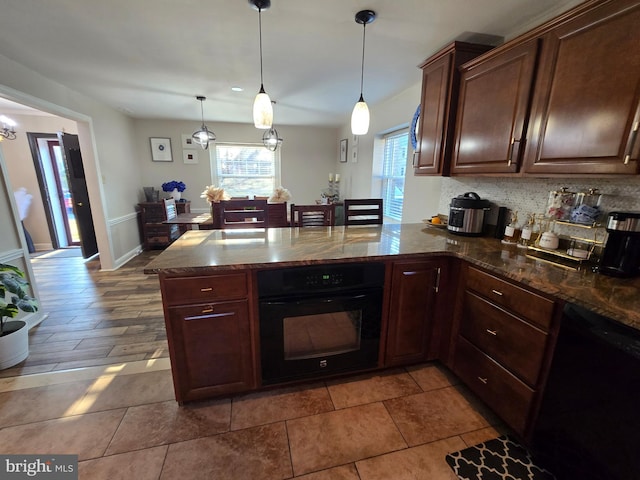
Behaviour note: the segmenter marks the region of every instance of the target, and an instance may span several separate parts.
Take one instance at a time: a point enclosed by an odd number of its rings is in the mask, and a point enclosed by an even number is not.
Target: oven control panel
[[[330,264],[270,269],[257,272],[258,288],[259,297],[306,293],[341,290],[347,288],[351,289],[364,288],[382,288],[384,284],[385,270],[385,263],[372,262],[368,263],[358,263]]]
[[[344,282],[344,275],[341,273],[321,273],[317,274],[307,275],[305,279],[305,287],[315,287],[338,286],[342,286]]]

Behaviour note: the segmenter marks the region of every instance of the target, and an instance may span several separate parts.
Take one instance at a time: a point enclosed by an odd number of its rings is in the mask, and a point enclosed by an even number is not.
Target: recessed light
[[[244,89],[242,87],[234,86],[230,88],[232,89],[231,90],[235,92],[242,92]]]

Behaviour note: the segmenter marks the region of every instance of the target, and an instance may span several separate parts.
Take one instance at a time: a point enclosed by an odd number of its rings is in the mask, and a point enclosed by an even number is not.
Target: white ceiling
[[[0,53],[56,81],[137,118],[200,120],[200,107],[195,95],[206,95],[205,120],[252,123],[251,105],[259,87],[258,12],[245,0],[18,0],[3,3],[0,12]],[[508,38],[564,11],[583,0],[272,0],[271,9],[262,12],[264,87],[275,103],[275,124],[340,126],[346,122],[359,95],[363,27],[353,20],[357,10],[373,9],[378,19],[366,28],[364,96],[370,106],[420,82],[419,63],[452,40]],[[232,85],[244,88],[239,94],[230,90]]]

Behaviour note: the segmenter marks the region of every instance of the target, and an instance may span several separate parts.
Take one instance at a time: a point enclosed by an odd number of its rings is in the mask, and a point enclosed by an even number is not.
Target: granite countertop
[[[465,237],[452,234],[443,229],[431,227],[424,224],[385,224],[381,226],[346,227],[282,228],[247,230],[189,230],[145,267],[145,273],[189,274],[208,273],[217,270],[294,266],[317,263],[385,259],[390,256],[398,257],[420,255],[426,257],[448,255],[457,257],[561,299],[575,303],[640,330],[640,279],[618,279],[595,273],[586,268],[579,271],[571,270],[525,256],[526,250],[504,245],[497,239],[485,237]]]

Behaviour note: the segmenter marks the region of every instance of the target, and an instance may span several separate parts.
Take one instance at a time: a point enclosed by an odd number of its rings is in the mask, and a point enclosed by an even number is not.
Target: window
[[[384,148],[382,172],[382,195],[384,202],[384,216],[400,221],[402,217],[404,190],[404,179],[407,160],[409,135],[407,128],[384,136]]]
[[[214,184],[223,188],[228,195],[234,197],[247,196],[251,199],[254,195],[263,196],[270,196],[279,184],[279,166],[280,162],[279,151],[271,152],[261,144],[217,144],[216,146],[216,160]]]

